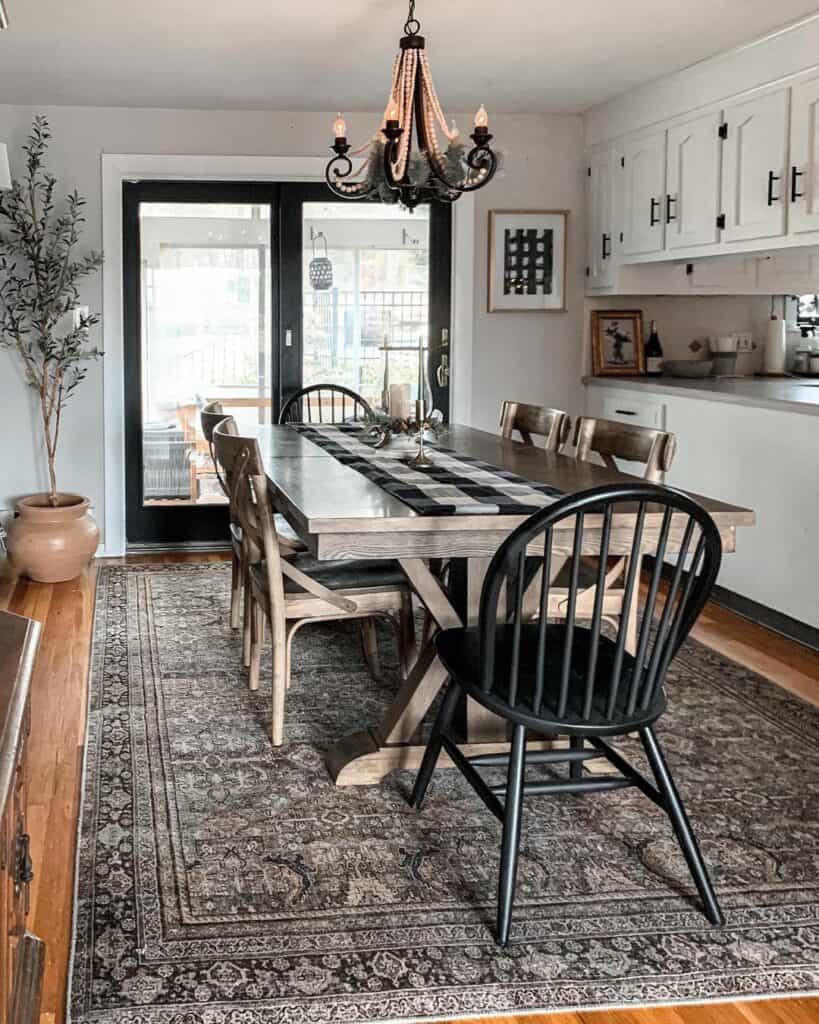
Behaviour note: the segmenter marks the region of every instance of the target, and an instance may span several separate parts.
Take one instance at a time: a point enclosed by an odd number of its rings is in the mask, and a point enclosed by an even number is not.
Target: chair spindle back
[[[302,389],[288,399],[281,411],[278,423],[338,424],[350,421],[360,422],[366,420],[372,413],[371,408],[364,398],[348,388],[333,384],[317,384]]]
[[[722,547],[718,529],[707,512],[683,493],[649,483],[603,486],[566,498],[532,516],[503,543],[490,563],[480,601],[481,690],[532,718],[564,719],[568,715],[575,724],[612,725],[652,705],[670,663],[701,611],[719,571]],[[628,557],[623,604],[614,641],[602,633],[606,570],[609,557]],[[598,559],[598,575],[590,625],[578,626],[576,612],[581,557],[591,555]],[[547,623],[551,582],[566,555],[571,557],[565,624],[557,626]],[[542,560],[537,619],[525,621],[524,594],[531,576],[526,567],[534,554]],[[639,569],[645,556],[653,556],[646,600],[641,612],[631,606],[636,597]],[[678,552],[667,586],[659,585],[671,537]],[[638,616],[636,651],[632,656],[625,652],[631,611]],[[527,662],[521,660],[523,629],[528,631]],[[508,677],[497,670],[503,659],[508,662]],[[499,604],[504,597],[507,605],[499,626]],[[524,672],[528,676],[526,688],[520,686]],[[624,536],[623,516],[628,522]]]
[[[229,497],[227,484],[215,453],[213,438],[213,434],[215,427],[225,419],[222,403],[218,401],[212,401],[203,406],[200,413],[200,420],[203,435],[208,445],[210,456],[214,466],[218,481],[225,495]]]

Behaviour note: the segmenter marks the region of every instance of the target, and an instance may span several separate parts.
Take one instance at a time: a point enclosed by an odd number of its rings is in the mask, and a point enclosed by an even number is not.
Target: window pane
[[[199,411],[206,402],[219,399],[228,413],[241,409],[242,418],[269,422],[270,310],[270,207],[232,204],[148,203],[140,207],[143,306],[142,315],[143,498],[145,505],[225,502],[200,425]]]

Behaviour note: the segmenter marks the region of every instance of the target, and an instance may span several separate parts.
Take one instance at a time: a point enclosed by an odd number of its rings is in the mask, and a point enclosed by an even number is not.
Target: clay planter
[[[86,498],[72,494],[59,494],[57,506],[50,505],[47,494],[34,494],[21,499],[17,506],[18,515],[10,524],[8,530],[8,549],[13,565],[19,573],[39,582],[53,583],[74,579],[87,567],[98,546],[99,529],[88,511],[89,504]]]

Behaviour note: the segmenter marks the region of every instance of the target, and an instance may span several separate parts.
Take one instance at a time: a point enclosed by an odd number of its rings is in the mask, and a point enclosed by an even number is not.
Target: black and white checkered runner
[[[430,447],[434,465],[421,471],[413,468],[406,463],[411,452],[402,441],[377,450],[360,440],[362,426],[357,424],[321,425],[291,424],[291,427],[331,454],[342,463],[353,468],[421,515],[454,515],[479,514],[528,515],[556,501],[564,493],[552,486],[528,481],[510,472],[436,444]]]

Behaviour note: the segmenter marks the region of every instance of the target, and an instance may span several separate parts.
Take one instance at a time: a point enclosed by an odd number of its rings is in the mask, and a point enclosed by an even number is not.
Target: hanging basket
[[[322,231],[314,235],[311,228],[311,239],[313,246],[313,257],[309,264],[308,272],[311,285],[314,290],[321,291],[330,289],[333,284],[333,270],[332,263],[328,256],[327,240]],[[323,240],[325,251],[324,256],[317,256],[315,242],[319,239]]]

